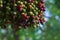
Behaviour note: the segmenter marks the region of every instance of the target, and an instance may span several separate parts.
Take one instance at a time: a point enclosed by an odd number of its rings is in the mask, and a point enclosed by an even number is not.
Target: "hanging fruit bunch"
[[[17,27],[15,28],[23,27],[21,28],[32,27],[37,27],[39,25],[36,25],[40,23],[39,22],[43,25],[43,24],[45,21],[44,14],[45,8],[44,4],[44,0],[1,0],[0,3],[0,20],[1,18],[0,23],[1,27],[4,27],[5,28],[7,24],[11,24],[13,28],[14,26],[14,28]]]

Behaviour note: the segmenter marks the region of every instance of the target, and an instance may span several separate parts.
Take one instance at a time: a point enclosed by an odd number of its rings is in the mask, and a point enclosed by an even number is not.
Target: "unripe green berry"
[[[36,12],[36,10],[33,11]]]
[[[23,12],[22,15],[24,14]]]
[[[14,12],[15,15],[18,13]]]
[[[36,15],[38,15],[38,12],[36,12]]]
[[[36,4],[39,4],[37,3],[39,2],[35,1]]]
[[[33,12],[30,12],[30,15],[34,15]]]
[[[31,5],[34,5],[32,2]]]
[[[23,2],[20,2],[20,4],[23,4]]]
[[[0,1],[1,5],[3,2],[4,1]]]
[[[0,6],[1,7],[3,7],[2,3]]]
[[[36,9],[37,10],[38,10],[37,6]]]
[[[34,28],[36,28],[36,24],[34,24]]]
[[[5,8],[8,10],[12,9],[8,6]]]
[[[28,2],[24,1],[25,4],[28,4],[26,3]]]
[[[35,8],[35,5],[32,6]]]
[[[26,9],[23,9],[24,12],[26,12]]]
[[[14,6],[17,6],[17,4],[14,4]]]
[[[35,10],[33,6],[32,8],[34,10]]]
[[[16,2],[19,3],[20,3],[20,1]]]
[[[26,5],[24,8],[27,9]]]

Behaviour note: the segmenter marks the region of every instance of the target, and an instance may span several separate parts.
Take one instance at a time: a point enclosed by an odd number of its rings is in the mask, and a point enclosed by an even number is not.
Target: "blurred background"
[[[45,0],[45,7],[46,7],[46,10],[44,14],[46,19],[46,23],[44,25],[39,24],[40,28],[35,28],[34,30],[33,28],[29,28],[29,29],[21,29],[14,34],[18,35],[18,36],[15,37],[18,38],[19,35],[19,40],[60,40],[60,0]],[[11,25],[10,24],[6,26],[8,26],[8,29],[2,29],[2,28],[0,28],[0,40],[15,40],[13,31],[12,32]],[[17,40],[18,40],[18,39]]]

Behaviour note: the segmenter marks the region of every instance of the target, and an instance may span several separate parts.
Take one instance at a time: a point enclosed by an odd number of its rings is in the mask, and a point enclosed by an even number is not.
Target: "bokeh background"
[[[25,29],[21,29],[15,33],[19,36],[19,40],[60,40],[60,0],[45,0],[45,5],[46,9],[45,14],[44,14],[46,19],[46,23],[43,25],[39,24],[40,28],[34,28],[36,29],[31,28]],[[11,25],[9,25],[11,24],[7,25],[8,26],[7,29],[4,29],[0,28],[0,40],[15,40],[13,30],[12,32]],[[17,38],[17,37],[16,36],[16,38]]]

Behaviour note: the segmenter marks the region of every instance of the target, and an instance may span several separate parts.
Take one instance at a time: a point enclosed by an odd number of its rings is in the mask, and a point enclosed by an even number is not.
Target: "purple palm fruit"
[[[43,22],[41,18],[40,17],[39,21],[43,26]]]
[[[34,0],[29,0],[29,2],[34,3]]]

